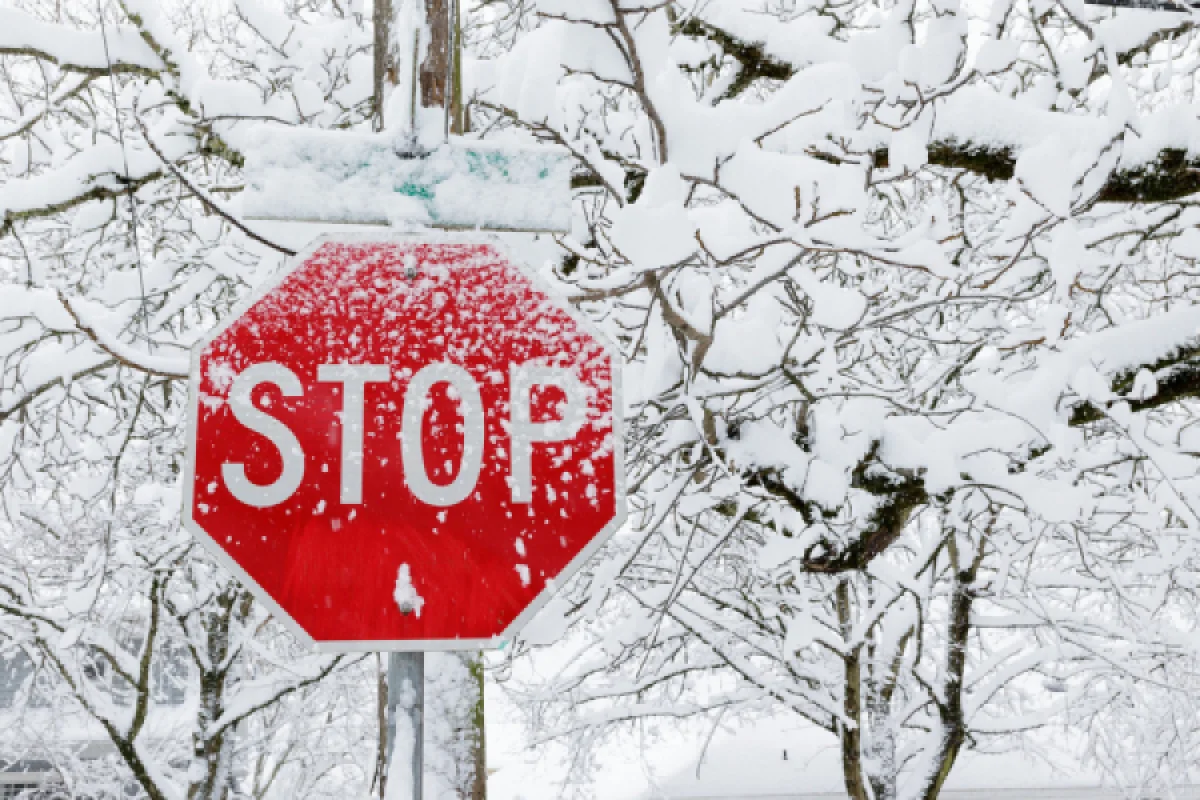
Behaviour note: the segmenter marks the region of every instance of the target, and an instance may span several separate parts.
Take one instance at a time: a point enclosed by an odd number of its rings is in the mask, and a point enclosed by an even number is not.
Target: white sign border
[[[620,352],[588,317],[570,304],[548,282],[513,255],[511,248],[492,235],[425,231],[418,233],[336,233],[320,235],[289,259],[283,268],[240,301],[220,324],[193,345],[189,375],[187,441],[182,498],[182,524],[224,568],[230,571],[294,636],[323,653],[465,651],[499,649],[505,646],[619,530],[627,517],[623,427],[622,361]],[[558,574],[502,633],[490,639],[317,641],[270,596],[209,534],[193,517],[201,355],[205,349],[262,299],[274,291],[322,247],[329,242],[366,244],[377,243],[485,244],[491,246],[598,343],[609,356],[611,364],[615,515],[612,519]]]

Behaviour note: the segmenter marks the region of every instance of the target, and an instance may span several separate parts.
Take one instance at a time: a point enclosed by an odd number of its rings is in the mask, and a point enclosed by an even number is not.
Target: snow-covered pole
[[[386,776],[386,800],[421,800],[423,792],[424,752],[424,652],[392,652],[389,657],[387,683],[388,690],[385,776]],[[396,763],[398,751],[403,748],[410,752],[409,777],[401,771],[404,765]]]
[[[445,140],[449,132],[449,105],[451,73],[451,0],[376,0],[375,22],[377,127],[395,129],[403,139],[403,151],[412,157]],[[386,794],[387,800],[422,800],[424,766],[425,654],[421,652],[390,652],[388,666]],[[393,87],[390,99],[401,107],[388,112],[384,104],[388,83]],[[402,774],[404,766],[397,758],[406,749],[409,755],[408,776]],[[440,132],[433,124],[440,117]]]

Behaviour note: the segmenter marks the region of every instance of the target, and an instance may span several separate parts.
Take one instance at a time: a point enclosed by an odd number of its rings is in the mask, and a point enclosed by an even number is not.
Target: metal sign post
[[[425,656],[423,652],[391,652],[388,658],[387,681],[387,730],[382,742],[384,754],[381,789],[395,782],[393,772],[398,766],[394,761],[397,739],[397,727],[403,715],[412,741],[410,763],[411,797],[402,800],[423,800],[424,756],[424,676]],[[375,0],[375,64],[376,131],[383,129],[386,76],[390,70],[395,76],[397,64],[388,64],[396,35],[392,28],[395,22],[393,3],[414,2],[419,6],[423,0]],[[408,116],[409,126],[406,157],[419,151],[417,106],[418,82],[418,66],[421,26],[414,33],[411,58],[411,98]],[[388,799],[396,796],[394,789],[387,791]]]
[[[394,652],[389,654],[387,678],[387,735],[385,739],[385,749],[384,780],[391,782],[392,758],[396,742],[398,716],[405,716],[412,739],[411,776],[412,800],[420,800],[423,796],[424,758],[424,664],[425,654],[421,652]]]
[[[402,800],[424,800],[424,731],[425,703],[424,680],[425,654],[421,652],[391,652],[388,659],[387,680],[387,735],[383,743],[385,756],[381,778],[385,787],[394,781],[393,770],[403,766],[394,763],[399,717],[404,715],[412,742],[409,767],[411,786],[411,797]],[[411,154],[419,151],[417,105],[418,83],[418,62],[420,46],[420,28],[414,34],[410,69],[411,97],[409,115],[408,148]],[[376,0],[376,48],[390,43],[380,41],[379,28],[382,23],[391,24],[394,19],[392,6],[393,0]],[[382,130],[384,93],[383,77],[377,65],[377,130]],[[387,797],[395,797],[395,791],[388,791]],[[384,60],[382,67],[385,71],[388,66]],[[423,0],[411,0],[419,4]]]
[[[391,652],[388,659],[387,682],[387,718],[388,722],[382,780],[385,787],[393,781],[393,770],[401,766],[394,763],[398,725],[403,715],[411,738],[410,764],[411,797],[396,800],[424,800],[425,653],[421,652]],[[410,156],[420,151],[418,110],[416,99],[419,91],[418,66],[422,32],[430,30],[422,6],[424,0],[376,0],[376,48],[381,44],[378,29],[382,21],[380,11],[389,16],[388,25],[394,24],[393,2],[411,2],[416,6],[417,16],[424,22],[413,33],[411,76],[408,142],[408,152],[399,155]],[[377,129],[382,128],[384,96],[377,65]],[[457,0],[434,0],[434,4],[453,5],[457,8]],[[427,42],[426,46],[434,52],[441,43]],[[448,105],[443,102],[444,114],[448,120]],[[443,9],[447,25],[450,19],[448,10]],[[449,51],[443,55],[448,62],[453,56]],[[396,797],[396,792],[389,790],[386,797]],[[443,136],[449,133],[448,121]],[[391,38],[397,38],[393,30]]]

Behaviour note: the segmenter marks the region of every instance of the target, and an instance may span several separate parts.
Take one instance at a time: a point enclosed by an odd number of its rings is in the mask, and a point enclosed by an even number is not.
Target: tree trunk
[[[384,128],[384,109],[388,91],[398,85],[402,76],[413,72],[410,60],[414,55],[410,42],[395,42],[393,30],[396,15],[405,2],[423,2],[428,42],[424,42],[425,57],[417,70],[419,85],[417,95],[421,109],[436,109],[442,113],[447,132],[462,133],[466,127],[462,101],[459,8],[457,0],[376,0],[373,15],[374,34],[373,91],[374,126],[377,131]]]
[[[451,20],[450,25],[452,36],[451,59],[450,116],[450,132],[459,135],[467,133],[470,127],[464,100],[462,64],[464,50],[462,40],[461,9],[461,0],[449,0]]]
[[[950,555],[954,581],[950,607],[945,670],[945,700],[939,706],[944,738],[933,776],[925,792],[923,800],[938,800],[966,738],[967,731],[963,701],[963,697],[968,645],[971,632],[971,613],[975,595],[974,585],[986,548],[986,539],[981,538],[972,563],[965,567],[961,565],[957,540],[951,535],[947,543],[947,551]]]
[[[487,793],[483,686],[484,668],[482,656],[476,653],[438,653],[428,655],[426,694],[427,702],[426,712],[430,721],[427,741],[427,773],[431,779],[431,785],[438,787],[444,797],[451,797],[455,800],[485,800]]]
[[[486,800],[487,794],[486,743],[485,715],[484,674],[483,656],[476,654],[465,656],[472,680],[471,685],[476,692],[470,718],[471,727],[467,736],[473,757],[474,771],[470,792],[470,800]]]
[[[387,732],[388,728],[387,719],[387,707],[388,695],[387,674],[383,662],[383,655],[376,653],[377,707],[377,724],[378,728],[377,745],[377,753],[375,771],[375,784],[378,790],[379,800],[385,800],[388,750]]]
[[[424,0],[426,19],[430,40],[426,49],[426,56],[420,68],[420,99],[422,108],[446,109],[450,98],[449,91],[451,71],[451,0]]]
[[[392,14],[391,0],[374,0],[373,25],[373,122],[375,131],[382,131],[384,124],[384,106],[387,89],[397,84],[397,77],[394,70],[393,55],[389,46]]]
[[[860,648],[856,648],[844,654],[844,687],[843,710],[845,721],[837,724],[841,748],[844,779],[847,793],[852,800],[869,800],[863,776],[861,704],[862,669]],[[847,639],[853,627],[848,583],[843,580],[838,584],[835,595],[839,619],[843,634]]]
[[[226,732],[212,732],[209,727],[224,714],[226,664],[229,642],[229,630],[238,596],[236,590],[227,590],[218,599],[217,604],[220,610],[210,615],[205,626],[207,636],[205,662],[196,664],[200,670],[198,728],[193,738],[193,759],[202,765],[188,789],[187,800],[226,800],[231,774],[230,754],[226,745]],[[244,598],[242,610],[249,611]]]

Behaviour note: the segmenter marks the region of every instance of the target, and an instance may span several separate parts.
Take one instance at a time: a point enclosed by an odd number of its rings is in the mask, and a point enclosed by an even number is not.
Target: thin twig
[[[148,146],[171,173],[190,192],[211,212],[223,218],[249,238],[286,256],[295,256],[295,251],[271,241],[252,230],[230,213],[217,204],[207,193],[195,185],[166,157],[153,140],[141,119],[135,117],[138,125]]]

